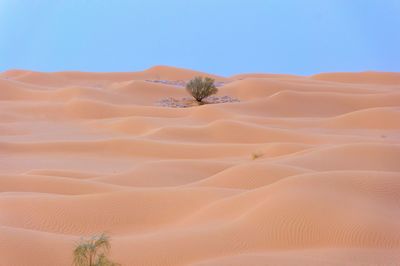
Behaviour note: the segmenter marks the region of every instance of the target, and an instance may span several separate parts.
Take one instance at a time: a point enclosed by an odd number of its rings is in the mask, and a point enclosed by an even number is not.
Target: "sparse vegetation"
[[[252,160],[255,160],[263,156],[264,154],[261,152],[253,152],[252,155]]]
[[[103,234],[93,236],[88,239],[83,239],[79,242],[75,248],[73,253],[74,261],[74,266],[120,266],[120,264],[112,262],[107,258],[107,254],[111,247],[109,238],[106,234],[102,233]]]
[[[217,93],[218,90],[214,83],[214,79],[207,77],[195,77],[195,78],[189,81],[186,85],[186,89],[194,98],[199,104],[204,104],[203,99],[207,97]]]

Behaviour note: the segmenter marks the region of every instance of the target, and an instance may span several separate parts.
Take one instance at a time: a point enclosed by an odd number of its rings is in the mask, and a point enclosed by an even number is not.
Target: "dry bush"
[[[252,156],[252,160],[255,160],[263,156],[264,154],[261,152],[253,152],[251,158]]]
[[[195,77],[195,78],[189,81],[186,85],[186,89],[195,99],[199,104],[204,104],[203,99],[207,97],[217,93],[218,90],[214,83],[214,79],[207,77]]]

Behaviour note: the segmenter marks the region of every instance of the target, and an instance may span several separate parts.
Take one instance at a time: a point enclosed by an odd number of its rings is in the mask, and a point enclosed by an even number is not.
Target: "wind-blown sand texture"
[[[400,74],[374,72],[321,74],[308,77],[287,75],[245,74],[227,78],[210,75],[222,84],[217,95],[235,98],[241,102],[205,105],[188,108],[166,108],[154,104],[165,97],[183,98],[188,96],[182,86],[174,86],[174,81],[186,81],[201,73],[189,70],[159,66],[142,72],[128,73],[88,73],[74,72],[42,73],[16,70],[0,73],[0,266],[71,266],[73,246],[79,238],[105,231],[112,237],[111,259],[124,265],[195,265],[199,266],[300,265],[400,265]]]

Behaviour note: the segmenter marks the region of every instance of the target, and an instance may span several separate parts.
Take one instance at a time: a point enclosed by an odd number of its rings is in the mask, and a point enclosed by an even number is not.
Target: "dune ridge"
[[[111,237],[111,258],[123,265],[195,265],[199,266],[288,265],[399,265],[400,256],[400,73],[363,72],[359,73],[327,73],[305,76],[253,73],[224,77],[186,69],[164,66],[156,66],[141,72],[107,73],[92,73],[75,71],[46,73],[24,70],[9,70],[0,75],[0,266],[71,266],[73,245],[80,237],[106,231]],[[155,105],[157,101],[166,97],[180,98],[188,96],[182,86],[174,86],[200,75],[210,76],[220,83],[218,94],[238,98],[241,102],[205,105],[188,108],[168,108]]]

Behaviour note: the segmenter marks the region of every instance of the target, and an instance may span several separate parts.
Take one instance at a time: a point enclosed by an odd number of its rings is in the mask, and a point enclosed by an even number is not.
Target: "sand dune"
[[[373,84],[398,85],[400,82],[400,73],[380,72],[374,72],[370,72],[350,73],[325,73],[312,76],[313,79],[323,80],[346,83]]]
[[[80,237],[106,231],[112,238],[111,258],[123,265],[349,265],[399,265],[400,254],[400,74],[375,72],[353,73],[327,73],[311,76],[279,75],[258,73],[237,75],[227,78],[186,69],[163,66],[156,66],[141,72],[109,73],[63,72],[45,73],[21,70],[9,70],[0,75],[0,266],[56,266],[71,265],[73,245]],[[219,94],[238,98],[240,102],[197,106],[190,108],[172,108],[157,106],[156,102],[167,97],[181,98],[188,96],[181,84],[197,75],[209,75],[219,82]]]

